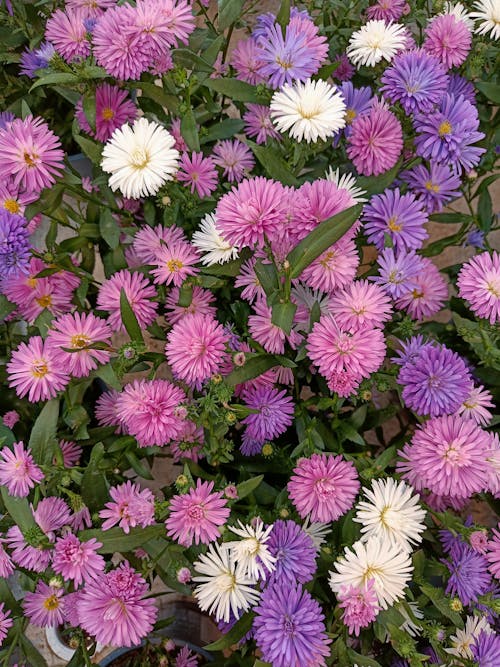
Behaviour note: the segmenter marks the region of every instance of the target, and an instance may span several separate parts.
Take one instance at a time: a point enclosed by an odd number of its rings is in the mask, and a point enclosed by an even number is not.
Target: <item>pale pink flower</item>
[[[391,318],[392,310],[389,297],[383,289],[365,280],[357,280],[330,298],[329,309],[340,327],[350,329],[354,331],[364,328],[380,327]]]
[[[23,442],[13,443],[13,451],[5,445],[0,452],[0,484],[6,486],[10,495],[17,497],[23,497],[27,496],[32,488],[44,479],[44,474],[35,463],[29,447],[25,451]]]
[[[193,314],[207,315],[214,317],[216,313],[216,308],[211,304],[215,302],[215,298],[212,292],[197,285],[192,287],[191,302],[188,306],[179,305],[180,289],[177,287],[172,288],[168,294],[165,300],[166,317],[170,325],[174,325],[186,315]]]
[[[245,144],[237,139],[233,140],[225,140],[217,142],[213,150],[213,162],[223,169],[223,174],[229,182],[239,182],[251,171],[255,164],[255,160],[251,151]]]
[[[339,607],[343,609],[342,618],[343,623],[348,627],[349,634],[353,634],[357,637],[360,633],[360,629],[366,627],[375,620],[380,610],[377,595],[374,589],[375,580],[370,577],[363,586],[343,586],[340,590],[337,596],[339,600]]]
[[[131,528],[138,526],[143,528],[154,523],[154,497],[152,493],[149,489],[145,489],[141,490],[138,484],[128,481],[120,485],[110,488],[109,493],[113,501],[106,503],[105,508],[99,512],[99,516],[105,520],[102,525],[102,530],[107,530],[117,524],[128,534]]]
[[[97,301],[98,308],[109,313],[108,322],[113,331],[125,331],[121,317],[120,304],[120,295],[123,288],[130,306],[136,317],[141,328],[147,328],[156,318],[158,304],[152,301],[156,294],[156,290],[142,274],[121,270],[103,283],[99,290]]]
[[[248,319],[249,330],[253,338],[265,348],[266,352],[282,354],[285,349],[285,342],[287,341],[294,350],[301,340],[300,335],[292,329],[290,334],[286,334],[281,328],[271,322],[272,310],[267,304],[265,299],[259,299],[254,306],[254,314],[250,315]]]
[[[152,263],[158,266],[150,272],[154,277],[154,282],[158,284],[172,284],[178,288],[189,276],[196,276],[199,272],[199,268],[196,267],[200,260],[200,256],[196,248],[184,241],[180,241],[166,245],[159,249]]]

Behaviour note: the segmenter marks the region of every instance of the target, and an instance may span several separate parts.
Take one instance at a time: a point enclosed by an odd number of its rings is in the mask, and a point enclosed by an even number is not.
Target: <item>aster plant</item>
[[[192,667],[206,659],[175,643],[159,602],[170,591],[189,597],[213,621],[212,664],[243,667],[384,667],[433,665],[490,667],[499,663],[500,443],[496,405],[500,397],[500,255],[494,245],[500,230],[491,195],[499,149],[498,0],[457,3],[408,0],[282,2],[274,14],[242,1],[110,0],[27,3],[13,0],[0,6],[4,66],[0,107],[0,666],[48,664],[31,640],[33,628],[59,629],[72,647],[71,667],[87,667],[115,647],[142,651],[141,664]],[[449,265],[449,247],[459,249],[462,262]]]

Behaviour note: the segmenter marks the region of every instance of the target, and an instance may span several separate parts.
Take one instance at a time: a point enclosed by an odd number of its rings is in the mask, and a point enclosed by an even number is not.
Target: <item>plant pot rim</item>
[[[146,645],[147,641],[143,640],[141,644],[129,647],[123,647],[115,649],[109,654],[100,660],[97,667],[111,667],[114,660],[125,655],[129,652],[131,652]],[[198,654],[204,657],[209,662],[213,661],[213,656],[207,651],[202,648],[182,639],[171,638],[177,646],[181,647],[186,646]],[[161,642],[160,641],[159,637],[155,637],[150,640],[153,644]]]

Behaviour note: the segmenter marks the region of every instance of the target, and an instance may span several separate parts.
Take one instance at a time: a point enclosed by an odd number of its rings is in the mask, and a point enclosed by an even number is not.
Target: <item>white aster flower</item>
[[[473,386],[470,391],[469,395],[459,408],[457,414],[474,419],[479,425],[486,426],[492,418],[492,413],[486,408],[491,407],[495,407],[492,401],[492,394],[481,386],[475,387]]]
[[[317,554],[319,553],[322,546],[326,541],[326,537],[330,534],[331,530],[328,523],[310,522],[310,517],[308,516],[302,526],[303,531],[311,537]]]
[[[452,648],[446,648],[445,651],[450,654],[455,656],[472,660],[473,656],[471,649],[471,645],[473,645],[482,631],[488,634],[492,634],[494,632],[484,616],[475,616],[467,616],[464,630],[457,629],[456,635],[451,635],[450,640]]]
[[[396,53],[405,47],[407,37],[405,27],[401,24],[395,23],[387,24],[382,20],[370,20],[358,30],[352,34],[346,52],[350,60],[356,65],[365,65],[372,67],[383,59],[391,62]]]
[[[398,482],[392,478],[373,480],[371,489],[363,488],[363,492],[367,500],[360,501],[357,505],[354,520],[362,525],[361,532],[363,542],[373,536],[377,537],[404,551],[411,552],[413,544],[418,544],[422,538],[421,534],[425,529],[424,520],[426,513],[419,503],[420,498],[417,494],[413,495],[414,489],[403,481]]]
[[[158,123],[150,121],[143,117],[135,120],[133,126],[125,124],[115,130],[103,149],[101,166],[104,171],[111,174],[109,185],[113,191],[119,189],[124,196],[128,198],[137,199],[144,196],[156,194],[162,185],[173,177],[178,169],[179,152],[174,148],[175,141],[172,135]]]
[[[291,137],[300,142],[304,139],[308,142],[328,139],[345,126],[345,117],[346,105],[343,97],[336,87],[322,80],[313,81],[309,79],[304,82],[296,82],[292,85],[286,84],[278,91],[274,93],[270,104],[271,116],[278,130],[283,133],[289,131]]]
[[[192,243],[203,255],[201,260],[203,264],[208,266],[225,263],[238,257],[238,248],[228,243],[220,234],[217,229],[217,220],[215,214],[209,213],[204,216],[200,223],[200,228],[193,234]]]
[[[239,521],[239,528],[234,526],[226,526],[231,531],[244,539],[241,540],[224,543],[224,547],[228,549],[236,562],[244,566],[245,574],[257,580],[262,579],[266,579],[268,573],[274,571],[275,567],[276,558],[272,556],[266,544],[268,540],[273,527],[273,524],[265,528],[262,521],[259,517],[255,523],[255,527],[243,524]]]
[[[404,596],[404,590],[411,577],[413,568],[409,554],[392,545],[387,541],[383,541],[375,537],[370,537],[367,542],[358,541],[353,544],[351,548],[346,548],[343,557],[334,564],[337,572],[330,572],[329,584],[334,593],[338,593],[343,586],[364,586],[369,579],[374,578],[374,588],[380,606],[385,609],[396,601]]]
[[[445,3],[444,12],[442,12],[442,15],[450,14],[454,16],[458,21],[461,21],[472,31],[474,27],[474,23],[471,17],[471,15],[466,8],[461,2],[454,3],[447,1]]]
[[[356,178],[350,173],[340,175],[339,167],[334,171],[331,165],[326,173],[326,179],[335,183],[338,189],[346,190],[355,203],[362,203],[368,201],[365,196],[366,192],[357,186]]]
[[[229,550],[223,546],[210,544],[207,554],[200,555],[200,560],[194,563],[194,569],[200,576],[193,577],[193,582],[201,582],[195,589],[194,594],[202,611],[207,611],[215,616],[216,621],[230,622],[231,612],[237,620],[240,616],[240,612],[245,612],[258,602],[260,593],[254,587],[256,581],[245,573],[245,566],[241,563],[236,563]]]
[[[500,39],[500,0],[479,0],[474,3],[474,7],[477,11],[471,12],[470,17],[480,22],[478,27],[476,27],[475,32],[479,34],[486,34],[491,32],[491,38],[496,40]]]

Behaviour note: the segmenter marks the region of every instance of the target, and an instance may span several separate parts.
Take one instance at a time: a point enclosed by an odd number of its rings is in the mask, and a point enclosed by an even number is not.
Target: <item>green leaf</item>
[[[491,101],[495,104],[500,104],[500,84],[493,83],[489,82],[480,81],[475,83],[475,87],[487,97]]]
[[[445,248],[451,245],[456,245],[462,242],[462,232],[457,232],[457,233],[438,240],[431,243],[422,249],[421,254],[427,257],[435,256],[440,254]]]
[[[9,446],[13,444],[16,440],[16,439],[12,431],[2,423],[0,423],[0,440],[1,446],[9,445]]]
[[[62,84],[74,84],[78,83],[78,77],[71,73],[56,72],[54,73],[50,73],[38,79],[31,87],[29,91],[30,92],[39,87],[47,85]]]
[[[276,19],[278,23],[284,31],[290,20],[290,0],[282,0],[279,11],[277,15]]]
[[[144,342],[142,332],[137,319],[130,305],[126,295],[125,290],[121,287],[120,296],[120,312],[124,327],[132,340],[138,342]]]
[[[251,628],[255,614],[252,612],[247,612],[241,617],[231,629],[218,640],[203,647],[210,651],[219,651],[230,647],[238,642]]]
[[[191,151],[199,151],[200,147],[199,138],[196,120],[192,109],[190,108],[187,112],[182,115],[181,122],[181,133]]]
[[[244,122],[239,119],[228,118],[208,128],[206,133],[200,139],[200,143],[204,144],[212,141],[230,138],[242,130],[244,126]]]
[[[21,117],[23,120],[28,116],[33,115],[33,114],[27,102],[23,99],[21,103]]]
[[[54,398],[46,403],[37,418],[32,429],[29,441],[29,446],[36,462],[41,465],[50,465],[54,454],[54,446],[56,442],[57,426],[59,414],[59,399]]]
[[[396,177],[400,170],[401,166],[401,159],[392,169],[378,176],[366,177],[360,177],[356,179],[356,185],[366,191],[368,195],[378,194],[382,192],[387,188],[395,181]]]
[[[462,619],[459,613],[451,610],[449,605],[450,599],[446,597],[441,588],[436,588],[430,584],[420,584],[420,590],[443,615],[450,619],[454,625],[460,628],[464,627]]]
[[[287,335],[290,334],[293,323],[294,316],[297,309],[297,305],[291,302],[281,303],[280,302],[273,304],[272,309],[271,323],[283,330]]]
[[[91,511],[96,511],[104,506],[109,498],[107,480],[105,474],[100,468],[101,463],[104,456],[104,444],[100,442],[93,446],[90,458],[82,478],[81,485],[81,493],[84,503],[88,506]]]
[[[321,223],[300,242],[288,255],[287,259],[291,266],[291,278],[298,278],[302,272],[307,267],[325,251],[347,232],[360,215],[362,210],[362,205],[358,204],[329,218]]]
[[[149,468],[145,466],[143,462],[131,451],[125,451],[125,457],[137,475],[145,479],[150,480],[154,479]]]
[[[247,354],[247,360],[243,366],[235,368],[230,374],[225,377],[225,382],[230,386],[234,386],[253,378],[254,378],[275,366],[279,364],[278,357],[273,355],[263,353],[259,353],[252,356]]]
[[[103,208],[99,218],[99,229],[102,237],[111,248],[114,249],[118,247],[120,239],[120,230],[116,221],[110,209],[106,208]]]
[[[12,303],[2,294],[0,294],[0,321],[3,321],[12,311],[16,309],[16,304]]]
[[[367,657],[360,654],[350,648],[347,648],[347,653],[349,658],[352,662],[352,664],[356,664],[360,667],[382,667],[379,662],[376,661],[372,658]]]
[[[102,146],[96,142],[86,138],[80,135],[75,135],[74,138],[82,150],[85,155],[91,160],[93,164],[98,165],[100,164],[102,156]]]
[[[285,185],[298,187],[299,182],[289,169],[287,163],[277,154],[275,149],[268,147],[258,145],[251,141],[247,141],[258,161],[270,176],[274,179],[279,181]]]
[[[84,530],[79,532],[79,539],[86,541],[93,538],[102,543],[102,547],[97,551],[102,554],[106,554],[118,552],[122,553],[131,551],[144,545],[148,540],[165,534],[165,524],[156,524],[143,528],[139,527],[131,528],[127,535],[120,527],[114,527],[105,531],[101,529],[92,529]]]
[[[140,82],[140,89],[142,92],[142,96],[149,98],[167,110],[177,115],[179,112],[179,100],[176,96],[168,94],[163,88],[152,83]]]
[[[109,75],[104,68],[95,65],[91,65],[85,64],[83,70],[82,68],[81,77],[84,79],[98,79],[107,78]]]
[[[254,661],[253,667],[272,667],[271,663],[268,663],[258,659]]]
[[[264,475],[260,475],[258,476],[244,481],[237,485],[238,496],[238,500],[240,500],[247,496],[251,493],[260,485],[264,478]]]
[[[213,70],[213,66],[204,59],[189,49],[185,48],[180,48],[172,51],[173,60],[175,64],[187,69],[211,73]]]
[[[26,498],[22,498],[10,496],[5,486],[1,486],[0,489],[3,502],[8,513],[13,520],[18,526],[23,533],[27,532],[30,528],[35,528],[36,524],[29,504]]]
[[[241,15],[245,0],[218,0],[218,26],[220,31],[222,32],[232,24],[238,20]]]
[[[258,96],[256,87],[234,78],[219,78],[215,79],[207,79],[203,85],[214,91],[226,96],[235,101],[259,103],[262,103],[262,99]]]
[[[486,232],[490,230],[492,224],[493,218],[493,214],[492,201],[491,196],[488,189],[484,189],[481,193],[479,197],[478,206],[477,210],[479,221],[479,225],[480,229]]]
[[[259,259],[255,264],[254,271],[265,294],[269,297],[280,288],[279,279],[275,266],[271,263],[264,263]]]
[[[109,363],[103,366],[99,366],[93,373],[94,376],[98,377],[105,382],[106,385],[118,391],[121,391],[122,385],[117,376],[111,364]]]
[[[465,223],[469,223],[473,220],[472,216],[468,214],[458,213],[437,213],[430,216],[429,215],[429,219],[434,222],[449,224]]]
[[[28,664],[32,667],[47,667],[47,663],[45,659],[37,649],[28,638],[24,633],[19,638],[20,644],[25,657],[28,659]]]
[[[96,102],[95,95],[85,95],[82,100],[82,106],[85,117],[93,132],[97,131],[96,130]]]

